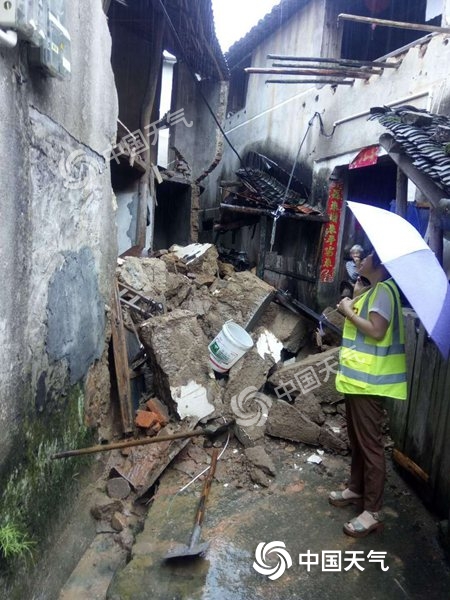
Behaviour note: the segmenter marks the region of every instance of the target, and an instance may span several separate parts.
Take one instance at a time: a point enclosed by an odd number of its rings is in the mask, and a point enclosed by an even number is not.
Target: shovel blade
[[[209,542],[203,542],[205,543],[196,544],[192,546],[183,545],[179,545],[169,550],[165,557],[165,560],[169,560],[187,558],[193,558],[201,556],[206,552],[209,546]]]

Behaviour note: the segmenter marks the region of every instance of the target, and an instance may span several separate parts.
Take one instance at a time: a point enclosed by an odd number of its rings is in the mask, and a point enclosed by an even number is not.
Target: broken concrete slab
[[[322,409],[322,405],[319,397],[311,392],[300,396],[297,396],[295,402],[295,406],[306,416],[314,422],[321,426],[326,421],[326,415]]]
[[[295,314],[279,304],[272,302],[267,308],[259,324],[269,330],[282,344],[285,349],[291,353],[295,354],[309,342],[309,338],[312,328],[311,322],[301,316]]]
[[[265,304],[270,300],[274,293],[274,288],[263,281],[249,271],[237,272],[229,280],[219,280],[217,287],[211,294],[215,301],[210,311],[203,319],[206,325],[206,331],[208,335],[212,334],[213,338],[219,332],[226,321],[231,320],[245,328],[251,321],[254,316],[260,309],[261,305]]]
[[[245,413],[254,411],[257,406],[252,406],[252,400],[254,397],[254,392],[260,390],[265,384],[270,369],[274,363],[270,357],[262,358],[255,347],[246,352],[242,357],[229,371],[229,378],[224,393],[223,400],[225,407],[229,407],[233,397],[237,398],[239,406]],[[240,417],[245,419],[245,415],[237,415],[234,411],[233,418]],[[249,406],[246,411],[244,404]],[[230,407],[233,413],[233,406]],[[260,406],[261,409],[266,407]]]
[[[140,337],[149,354],[154,372],[154,386],[156,394],[170,409],[182,418],[191,415],[201,419],[213,413],[216,406],[221,404],[221,389],[217,382],[209,376],[209,358],[208,347],[209,341],[203,332],[195,315],[188,311],[177,309],[167,315],[156,317],[140,324]]]
[[[286,366],[277,366],[276,370],[269,378],[269,382],[278,398],[289,402],[294,400],[298,396],[304,395],[312,391],[320,400],[320,402],[329,403],[340,400],[342,396],[335,388],[335,377],[338,365],[338,348],[332,348],[324,352],[309,355],[293,364]]]
[[[274,402],[271,406],[266,424],[266,433],[271,436],[318,446],[321,427],[302,414],[300,410],[295,406],[279,400]]]

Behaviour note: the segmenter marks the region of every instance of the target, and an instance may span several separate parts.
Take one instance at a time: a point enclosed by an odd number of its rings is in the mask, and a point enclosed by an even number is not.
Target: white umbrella
[[[450,288],[446,275],[432,251],[415,228],[408,222],[397,214],[372,206],[354,202],[347,203],[358,221],[365,231],[380,259],[406,297],[444,357],[448,357],[450,346]]]

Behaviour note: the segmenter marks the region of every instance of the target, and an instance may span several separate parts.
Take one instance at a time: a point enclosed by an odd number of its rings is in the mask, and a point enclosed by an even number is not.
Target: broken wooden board
[[[133,432],[133,410],[131,396],[131,389],[129,375],[128,357],[124,327],[119,297],[117,282],[115,282],[114,286],[112,306],[112,317],[111,321],[112,329],[112,340],[114,360],[118,394],[123,432],[128,433]]]
[[[153,485],[172,461],[190,441],[190,436],[189,438],[150,444],[152,445],[133,447],[122,466],[112,466],[111,472],[122,477],[128,481],[137,494],[136,501],[143,497]],[[184,432],[188,433],[194,430],[199,420],[194,418],[188,420],[184,420],[182,424],[175,424],[171,423],[161,430],[159,435],[167,435]]]

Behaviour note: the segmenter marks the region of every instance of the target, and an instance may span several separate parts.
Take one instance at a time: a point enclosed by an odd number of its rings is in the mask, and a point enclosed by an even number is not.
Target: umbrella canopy
[[[446,275],[432,251],[415,228],[403,218],[394,213],[372,206],[349,201],[348,205],[367,235],[383,264],[397,283],[422,322],[425,328],[438,347],[444,358],[448,357],[450,346],[450,288]]]

